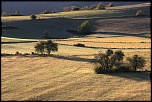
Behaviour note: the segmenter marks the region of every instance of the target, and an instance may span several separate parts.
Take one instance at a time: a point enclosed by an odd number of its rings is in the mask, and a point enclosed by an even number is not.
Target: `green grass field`
[[[62,12],[51,14],[36,14],[41,19],[34,20],[30,20],[29,16],[11,17],[1,17],[2,22],[2,26],[6,26],[11,25],[16,27],[20,29],[2,29],[1,44],[1,54],[15,54],[17,51],[23,54],[28,53],[30,54],[35,51],[34,46],[38,40],[48,40],[43,38],[44,34],[44,30],[48,30],[48,34],[53,37],[67,38],[65,39],[51,39],[58,44],[58,52],[51,52],[51,56],[35,56],[37,55],[17,56],[14,55],[10,56],[1,56],[1,100],[4,101],[151,101],[151,83],[150,79],[151,67],[151,48],[150,17],[149,19],[150,11],[149,4],[138,4],[136,5],[121,6],[110,8],[105,9],[107,10],[88,10],[78,11]],[[144,57],[146,61],[146,64],[142,72],[119,73],[107,74],[95,74],[94,69],[96,65],[91,62],[94,56],[100,52],[104,53],[109,48],[116,48],[112,51],[122,50],[125,54],[124,59],[124,62],[127,57],[130,57],[136,54]],[[83,37],[76,36],[66,31],[67,30],[77,30],[77,28],[85,19],[90,19],[93,25],[93,32],[96,33]],[[135,12],[140,9],[144,10],[147,16],[141,17],[133,17]],[[85,44],[86,47],[77,47],[73,45],[79,43]],[[124,16],[132,16],[130,17],[122,17]]]

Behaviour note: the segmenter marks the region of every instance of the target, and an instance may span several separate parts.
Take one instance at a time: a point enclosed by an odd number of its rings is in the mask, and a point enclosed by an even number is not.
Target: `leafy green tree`
[[[144,58],[142,57],[137,56],[139,55],[134,55],[132,58],[128,57],[127,59],[134,70],[135,71],[138,69],[142,69],[145,65],[146,62]]]
[[[34,45],[35,51],[35,52],[39,53],[44,54],[45,44],[45,42],[43,41],[38,41],[40,42],[36,43],[35,47]]]
[[[93,26],[92,25],[90,21],[88,20],[84,21],[78,28],[78,33],[82,35],[86,35],[91,33],[91,30]]]
[[[45,42],[45,49],[48,54],[49,56],[51,52],[52,51],[58,51],[58,47],[57,43],[54,43],[50,40],[49,40]]]

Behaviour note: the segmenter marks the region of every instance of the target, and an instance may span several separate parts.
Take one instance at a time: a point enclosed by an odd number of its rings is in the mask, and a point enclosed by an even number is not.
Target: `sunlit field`
[[[77,11],[59,12],[51,14],[35,14],[39,18],[35,20],[30,20],[30,15],[25,16],[1,17],[2,22],[2,26],[6,26],[11,25],[17,27],[17,29],[6,29],[2,28],[1,45],[1,100],[4,101],[151,101],[151,82],[150,78],[151,68],[151,48],[150,15],[150,3],[143,3],[145,4],[128,5],[112,7],[107,7],[106,10],[85,10]],[[127,57],[131,57],[136,54],[145,58],[146,64],[140,71],[134,72],[96,74],[94,70],[97,64],[93,63],[94,56],[100,52],[104,53],[108,49],[112,49],[114,52],[120,50],[125,53],[124,60],[125,62]],[[51,37],[56,37],[52,41],[58,44],[58,52],[51,52],[51,56],[43,55],[32,55],[31,53],[36,51],[34,47],[37,42],[41,40],[49,40],[44,38],[44,30],[48,30]],[[92,34],[84,36],[75,35],[66,31],[68,30],[72,30],[76,31],[78,26],[87,19],[88,19],[94,24]],[[144,10],[147,15],[143,17],[133,17],[138,9]],[[73,46],[78,43],[86,45],[83,47]],[[16,51],[22,54],[20,55],[15,55]]]

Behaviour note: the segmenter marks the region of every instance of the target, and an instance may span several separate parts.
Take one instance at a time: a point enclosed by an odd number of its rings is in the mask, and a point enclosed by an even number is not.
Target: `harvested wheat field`
[[[45,14],[35,14],[38,19],[31,19],[30,15],[22,16],[5,16],[1,17],[2,22],[1,53],[1,100],[4,101],[151,101],[151,81],[150,77],[151,71],[151,29],[150,25],[151,21],[150,14],[150,3],[145,2],[145,3],[130,5],[108,7],[104,10],[92,9],[74,11],[60,12]],[[98,67],[94,62],[94,56],[100,53],[104,53],[108,49],[112,49],[114,52],[120,50],[125,54],[122,64],[127,64],[127,58],[136,55],[142,56],[146,63],[145,64],[142,69],[137,69],[136,71],[124,72],[117,70],[113,73],[101,74],[96,74],[94,69]],[[48,52],[48,45],[39,46],[39,48],[34,46],[41,40],[46,41],[51,40],[58,45],[58,52],[51,52],[50,56]],[[89,20],[92,25],[90,29],[89,35],[80,35],[78,29],[85,20]],[[141,10],[146,14],[138,16],[135,15],[138,10]],[[45,55],[37,54],[38,50],[42,54],[42,49]],[[107,60],[103,63],[107,65]],[[122,66],[125,71],[126,66]],[[78,46],[83,44],[84,46]],[[113,56],[107,57],[112,58]]]
[[[149,74],[148,72],[126,73],[104,74],[95,74],[93,70],[93,65],[86,59],[67,58],[54,56],[50,57],[34,57],[12,56],[1,57],[2,61],[1,63],[2,67],[2,74],[1,81],[2,83],[1,92],[2,101],[16,100],[19,101],[23,100],[44,101],[102,101],[123,101],[128,100],[126,101],[132,100],[141,101],[145,100],[146,101],[151,101],[151,84]]]

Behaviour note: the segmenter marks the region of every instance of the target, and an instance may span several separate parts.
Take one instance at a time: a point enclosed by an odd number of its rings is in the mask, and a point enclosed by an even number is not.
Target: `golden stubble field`
[[[69,58],[63,57],[34,57],[12,56],[1,57],[1,67],[2,65],[1,72],[2,70],[1,79],[1,100],[18,100],[16,101],[25,100],[38,100],[55,101],[59,100],[66,101],[102,101],[106,100],[117,101],[134,100],[138,101],[142,100],[149,101],[151,100],[151,84],[149,74],[148,72],[134,73],[125,73],[105,74],[95,74],[93,70],[94,65],[87,60],[87,58],[73,58],[67,57]]]
[[[30,35],[35,37],[46,29],[50,29],[52,34],[64,35],[69,34],[65,31],[69,28],[75,30],[74,28],[81,24],[81,20],[88,18],[90,18],[90,21],[95,25],[93,29],[96,33],[97,36],[101,36],[101,38],[95,38],[95,36],[86,37],[82,38],[73,38],[57,40],[55,38],[53,41],[59,44],[59,48],[58,52],[52,52],[50,56],[45,57],[31,56],[32,55],[24,56],[1,56],[1,100],[4,101],[46,101],[151,101],[151,84],[150,77],[151,65],[151,46],[150,19],[149,17],[129,18],[120,18],[122,17],[108,19],[108,17],[122,16],[128,14],[134,15],[136,10],[146,6],[146,4],[140,4],[142,5],[122,6],[118,7],[114,7],[116,10],[101,10],[101,12],[97,10],[93,11],[87,11],[61,12],[53,14],[38,14],[39,19],[35,21],[30,21],[29,16],[15,17],[1,17],[2,23],[11,25],[16,26],[23,29],[17,32],[15,31],[9,30],[3,34],[7,34],[6,38],[1,38],[2,42],[6,42],[1,45],[1,53],[8,53],[13,54],[18,50],[21,54],[34,52],[34,46],[36,42],[28,43],[5,43],[8,42],[22,42],[20,32],[22,35],[27,34],[25,37],[29,38]],[[146,61],[146,64],[142,72],[119,73],[107,74],[95,74],[93,70],[95,66],[91,61],[94,57],[94,55],[99,53],[100,50],[103,54],[106,50],[101,48],[117,48],[113,51],[121,50],[125,53],[124,61],[126,57],[130,57],[136,54],[144,57]],[[71,46],[72,44],[82,43],[89,47],[94,47],[96,48],[91,48]],[[12,37],[8,34],[14,34],[16,38],[14,39],[8,39],[7,37]],[[122,12],[127,7],[128,11]],[[132,10],[129,8],[134,8],[137,7],[137,9]],[[143,10],[148,10],[147,8],[143,8]],[[39,39],[31,39],[35,41]],[[75,18],[73,19],[66,19],[68,18]],[[68,24],[70,22],[74,25]],[[123,10],[117,10],[121,8]],[[56,21],[57,25],[54,25]],[[78,21],[73,24],[73,22]]]

